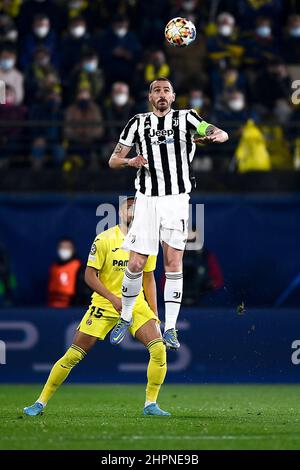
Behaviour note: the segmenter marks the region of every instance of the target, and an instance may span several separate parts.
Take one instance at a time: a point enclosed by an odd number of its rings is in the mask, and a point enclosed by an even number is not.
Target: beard
[[[157,110],[161,111],[168,110],[166,109],[170,108],[171,104],[164,100],[160,100],[162,101],[158,101],[154,106]]]

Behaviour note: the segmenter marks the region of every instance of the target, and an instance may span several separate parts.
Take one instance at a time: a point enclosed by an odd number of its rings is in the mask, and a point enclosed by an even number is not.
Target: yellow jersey
[[[107,289],[121,299],[122,282],[125,270],[128,264],[129,256],[129,252],[121,249],[125,237],[118,224],[98,235],[93,242],[86,266],[94,268],[98,271],[98,277]],[[105,310],[112,310],[116,312],[111,303],[107,299],[95,292],[92,294],[92,304]],[[150,272],[155,270],[156,266],[157,257],[153,255],[149,255],[143,272]],[[135,303],[136,306],[139,302],[145,302],[143,290],[142,289]]]

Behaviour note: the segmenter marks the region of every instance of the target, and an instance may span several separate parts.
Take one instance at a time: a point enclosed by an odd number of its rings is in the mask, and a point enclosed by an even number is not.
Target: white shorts
[[[159,250],[159,242],[164,242],[172,247],[180,250],[184,250],[186,245],[188,229],[189,209],[189,202],[190,196],[185,193],[177,195],[155,196],[146,196],[138,191],[136,196],[133,221],[123,243],[122,248],[127,251],[132,251],[146,255],[157,255]]]

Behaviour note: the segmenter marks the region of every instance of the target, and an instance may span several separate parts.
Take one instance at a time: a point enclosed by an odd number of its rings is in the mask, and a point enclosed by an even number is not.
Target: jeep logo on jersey
[[[152,129],[150,133],[149,131],[149,137],[164,137],[174,135],[174,131],[172,129],[164,130],[156,130]]]

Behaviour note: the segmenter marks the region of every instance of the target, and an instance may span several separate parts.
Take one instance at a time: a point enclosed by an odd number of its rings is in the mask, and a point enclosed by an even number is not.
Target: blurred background
[[[297,347],[296,340],[300,325],[300,212],[300,105],[294,95],[293,82],[300,79],[300,4],[295,0],[76,0],[2,0],[0,4],[0,79],[6,83],[6,102],[0,106],[0,337],[7,345],[7,364],[0,369],[0,381],[43,381],[52,363],[63,351],[89,302],[90,292],[82,279],[88,252],[98,224],[106,215],[105,203],[117,207],[119,195],[134,194],[134,170],[113,171],[108,168],[108,160],[125,123],[136,113],[149,111],[147,96],[149,83],[158,76],[168,77],[175,84],[177,108],[194,108],[205,119],[226,130],[230,136],[229,142],[220,146],[198,146],[192,166],[198,186],[191,199],[195,210],[197,204],[204,204],[204,248],[197,247],[198,232],[192,223],[188,237],[193,250],[187,250],[184,264],[185,292],[179,327],[183,345],[177,355],[170,356],[170,381],[298,381],[298,370],[291,358]],[[105,344],[90,356],[95,357],[74,374],[74,381],[144,381],[145,360],[143,349],[129,338],[121,345],[124,355]],[[186,49],[168,47],[164,39],[164,27],[170,18],[181,15],[193,21],[197,29],[196,41]],[[161,315],[164,279],[160,257],[156,274]],[[107,369],[94,367],[104,354],[113,358]]]

